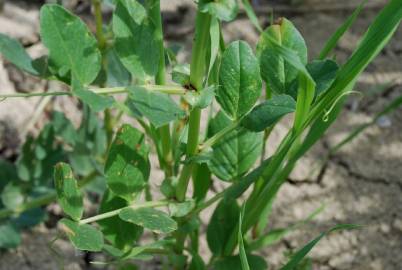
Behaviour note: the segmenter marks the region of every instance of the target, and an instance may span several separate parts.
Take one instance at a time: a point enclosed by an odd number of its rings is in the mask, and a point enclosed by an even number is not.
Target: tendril
[[[331,114],[335,107],[342,98],[348,95],[356,94],[357,95],[361,97],[363,97],[363,94],[361,92],[357,91],[348,91],[343,93],[338,97],[336,99],[328,110],[324,110],[325,112],[322,119],[325,123],[326,122],[329,120],[329,115]]]

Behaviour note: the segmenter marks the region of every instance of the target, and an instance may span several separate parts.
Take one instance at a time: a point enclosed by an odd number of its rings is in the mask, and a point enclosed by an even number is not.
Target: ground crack
[[[332,156],[331,161],[335,164],[345,169],[348,175],[358,180],[361,180],[373,183],[376,183],[385,185],[389,186],[393,184],[395,184],[384,178],[371,178],[361,174],[353,171],[348,163],[338,158]],[[398,183],[394,183],[397,185],[402,189],[402,184]]]

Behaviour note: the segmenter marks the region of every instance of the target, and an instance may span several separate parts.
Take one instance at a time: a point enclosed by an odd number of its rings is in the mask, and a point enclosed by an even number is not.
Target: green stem
[[[198,146],[199,132],[201,116],[201,109],[196,108],[190,113],[189,125],[188,138],[186,154],[187,158],[193,156],[197,151]],[[184,200],[190,178],[192,174],[193,169],[195,165],[192,163],[184,165],[181,173],[179,179],[176,192],[176,197],[179,202]]]
[[[48,92],[25,93],[5,94],[0,94],[0,99],[4,100],[8,98],[28,98],[32,97],[55,96],[73,96],[73,92],[61,91],[50,91]],[[137,86],[152,92],[157,92],[174,95],[183,95],[186,93],[186,89],[183,87],[175,85],[163,85],[165,86],[157,85],[152,85],[146,84],[148,85],[141,85]],[[130,92],[126,87],[110,87],[108,88],[89,88],[88,90],[100,95],[105,95],[122,94]]]
[[[91,223],[108,218],[118,215],[123,209],[130,208],[136,210],[136,209],[145,208],[152,208],[156,207],[165,206],[169,204],[171,202],[167,201],[148,201],[146,202],[137,204],[128,206],[129,207],[124,207],[114,210],[97,215],[89,218],[83,219],[79,221],[79,224],[86,224]]]
[[[204,74],[206,69],[206,57],[208,44],[211,15],[197,11],[195,37],[195,41],[192,53],[192,57],[190,69],[190,82],[193,88],[194,88],[198,91],[202,90]],[[189,123],[189,127],[186,154],[187,158],[193,156],[197,151],[199,139],[201,113],[201,109],[195,108],[190,112]],[[184,165],[177,185],[176,196],[179,201],[183,201],[184,200],[190,178],[195,165],[191,163]]]
[[[103,21],[101,7],[101,1],[99,0],[92,0],[92,4],[94,9],[94,13],[96,25],[96,34],[98,42],[98,46],[101,51],[102,51],[105,49],[106,45],[106,40],[103,33]]]
[[[152,20],[156,28],[154,34],[155,38],[158,42],[159,50],[160,54],[159,58],[158,71],[155,77],[155,81],[157,85],[164,85],[166,82],[165,73],[166,75],[165,64],[165,52],[163,40],[163,30],[161,14],[160,7],[160,0],[147,0],[146,2],[149,13]],[[166,177],[172,176],[173,172],[173,161],[170,128],[168,123],[167,125],[163,126],[158,129],[159,134],[161,138],[162,148],[162,152],[164,163],[164,169]]]

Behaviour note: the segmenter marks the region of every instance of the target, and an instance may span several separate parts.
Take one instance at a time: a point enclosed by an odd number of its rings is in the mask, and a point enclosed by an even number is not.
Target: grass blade
[[[242,2],[244,9],[246,13],[249,18],[250,21],[253,25],[259,32],[263,32],[263,30],[253,9],[252,5],[251,5],[249,0],[242,0]]]
[[[238,236],[239,246],[239,252],[241,263],[242,270],[250,270],[246,253],[244,245],[242,227],[242,221],[244,214],[245,209],[245,205],[243,205],[242,209],[239,216]]]
[[[367,0],[364,0],[356,9],[351,15],[337,30],[330,38],[327,42],[322,50],[319,55],[319,60],[323,60],[328,57],[329,53],[334,49],[340,39],[344,34],[353,24],[362,10],[364,6],[367,2]]]
[[[325,209],[325,208],[324,204],[311,213],[310,215],[294,224],[288,227],[284,228],[280,228],[271,230],[254,241],[250,243],[249,242],[248,249],[249,251],[258,250],[268,246],[270,246],[276,243],[282,239],[285,236],[296,229],[311,221],[312,220],[320,213]]]
[[[297,266],[303,259],[314,247],[323,237],[331,233],[339,230],[343,230],[348,229],[346,230],[359,228],[362,226],[351,224],[342,224],[344,225],[339,225],[334,227],[326,232],[321,233],[320,235],[311,241],[298,251],[295,254],[285,266],[280,269],[281,270],[292,270],[296,268]]]
[[[359,75],[387,44],[399,25],[402,18],[402,6],[400,0],[391,0],[382,10],[371,25],[356,50],[346,63],[339,71],[336,79],[327,93],[327,94],[322,97],[310,113],[309,122],[311,122],[320,117],[322,112],[331,107],[331,104],[352,89]]]
[[[390,113],[398,108],[402,105],[402,95],[395,99],[388,105],[382,110],[378,113],[375,116],[370,122],[362,124],[354,130],[344,139],[336,145],[335,146],[331,148],[330,153],[331,154],[335,153],[337,151],[342,147],[353,140],[355,138],[365,130],[369,127],[375,124],[379,119],[381,117],[385,115]]]

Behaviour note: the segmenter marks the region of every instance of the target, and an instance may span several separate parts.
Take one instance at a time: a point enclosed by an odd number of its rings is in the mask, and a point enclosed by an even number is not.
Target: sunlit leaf
[[[282,17],[278,22],[272,25],[265,30],[260,37],[257,47],[257,52],[260,62],[262,78],[266,83],[269,90],[277,94],[288,94],[287,90],[288,90],[292,82],[297,79],[299,72],[294,66],[284,60],[283,57],[273,50],[271,39],[275,40],[279,45],[287,48],[295,52],[295,53],[300,59],[303,65],[307,64],[307,48],[304,40],[300,33],[290,21]]]
[[[44,44],[49,50],[50,55],[49,62],[58,69],[58,75],[63,76],[69,74],[84,85],[91,83],[96,78],[101,67],[101,56],[97,46],[97,42],[95,38],[82,20],[59,5],[51,4],[42,6],[40,13],[41,37]]]
[[[131,72],[133,76],[141,80],[154,76],[157,72],[160,54],[158,43],[154,35],[155,27],[153,23],[148,17],[146,10],[140,3],[135,0],[121,0],[117,2],[116,8],[113,14],[113,31],[115,35],[115,49],[123,65]]]

